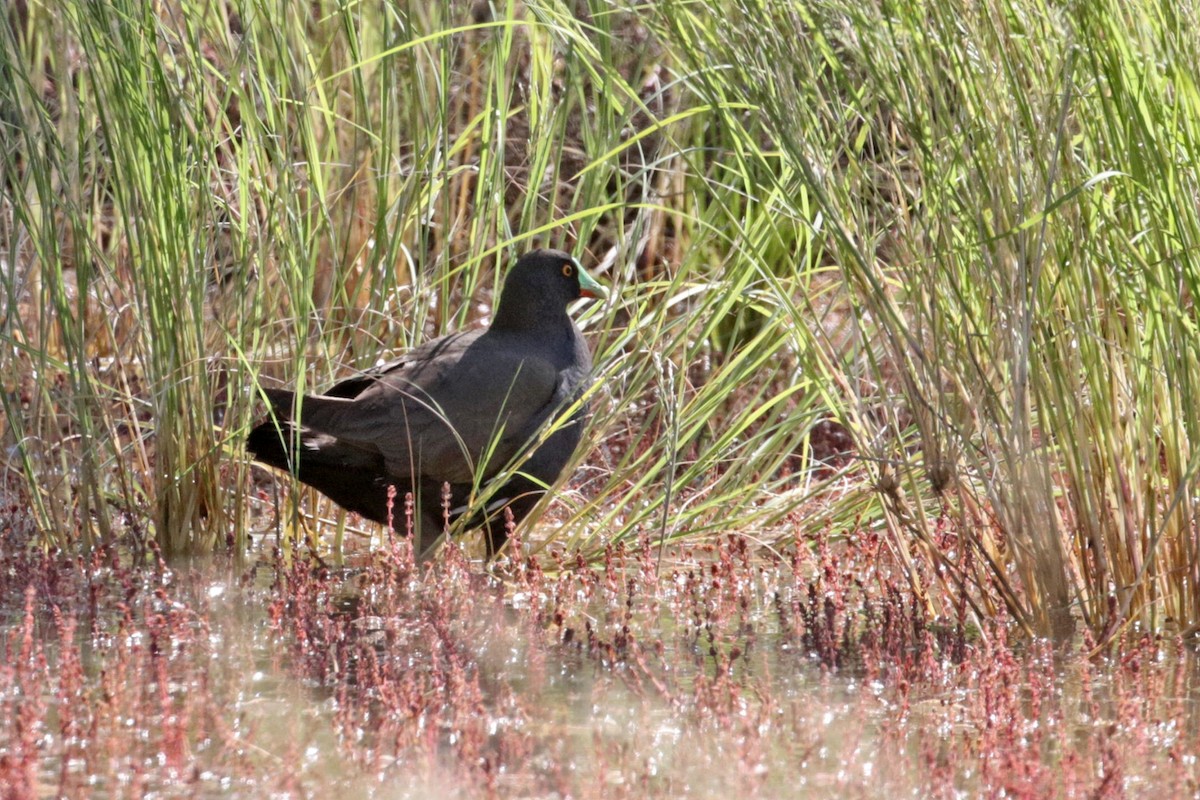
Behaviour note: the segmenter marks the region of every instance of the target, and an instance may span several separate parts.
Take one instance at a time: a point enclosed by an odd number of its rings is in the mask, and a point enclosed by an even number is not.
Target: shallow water
[[[681,796],[927,797],[1193,796],[1200,773],[1196,658],[1175,642],[1126,641],[1122,659],[1093,663],[1074,650],[1007,641],[1003,628],[941,644],[895,609],[877,605],[874,628],[861,622],[869,595],[823,584],[821,593],[791,565],[763,563],[719,552],[679,557],[660,578],[635,554],[592,568],[547,572],[518,565],[499,579],[482,576],[480,565],[450,558],[422,572],[400,558],[384,558],[353,575],[268,564],[243,574],[226,562],[141,572],[117,565],[7,559],[0,616],[0,782],[12,796],[352,796],[676,797]]]

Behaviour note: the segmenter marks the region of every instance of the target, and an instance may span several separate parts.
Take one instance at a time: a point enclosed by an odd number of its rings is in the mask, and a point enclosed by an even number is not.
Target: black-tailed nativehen
[[[487,502],[466,520],[465,528],[485,528],[489,555],[506,541],[505,507],[519,523],[560,476],[579,443],[588,412],[587,401],[580,402],[591,382],[591,356],[584,340],[566,310],[579,297],[601,297],[606,293],[567,252],[542,248],[523,255],[508,274],[489,328],[455,333],[430,341],[396,360],[343,381],[322,394],[298,398],[291,391],[264,389],[274,413],[250,432],[246,445],[257,461],[286,470],[349,510],[386,525],[389,515],[389,487],[396,487],[390,514],[395,531],[406,531],[405,493],[414,493],[414,545],[419,553],[427,550],[446,527],[446,510],[452,523],[464,514],[473,494],[481,491]],[[516,471],[499,487],[489,486],[490,479],[516,464]]]

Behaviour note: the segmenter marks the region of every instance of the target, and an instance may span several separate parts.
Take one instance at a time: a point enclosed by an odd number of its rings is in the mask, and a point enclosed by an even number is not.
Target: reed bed
[[[1028,632],[1063,635],[1084,628],[1101,644],[1137,629],[1192,635],[1200,624],[1194,442],[1198,420],[1195,284],[1198,22],[1192,9],[1144,2],[1054,6],[1019,0],[980,4],[751,0],[346,5],[321,0],[298,7],[269,1],[61,3],[10,5],[0,32],[0,368],[6,498],[29,514],[41,549],[82,553],[118,542],[140,554],[241,553],[263,532],[336,560],[360,525],[248,464],[240,442],[261,406],[257,387],[281,380],[312,389],[448,329],[479,323],[513,255],[537,243],[569,247],[614,291],[611,302],[580,314],[599,364],[593,417],[574,481],[557,493],[529,548],[566,548],[592,563],[623,542],[687,545],[734,534],[764,555],[784,548],[800,531],[878,535],[931,618],[952,618],[963,601],[976,626],[1002,616]]]

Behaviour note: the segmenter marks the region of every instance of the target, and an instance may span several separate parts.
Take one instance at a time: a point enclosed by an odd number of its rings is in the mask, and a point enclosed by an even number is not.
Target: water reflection
[[[1098,662],[1035,643],[1010,644],[999,629],[958,643],[913,623],[910,604],[892,608],[860,587],[844,594],[817,593],[790,565],[711,551],[673,562],[660,581],[633,555],[591,568],[550,571],[522,563],[487,577],[478,564],[453,556],[422,571],[398,555],[361,564],[349,573],[265,561],[245,576],[220,560],[168,570],[136,570],[118,564],[91,571],[30,555],[7,555],[0,632],[0,781],[32,796],[107,796],[183,790],[190,796],[358,795],[588,797],[764,796],[769,797],[1064,795],[1140,789],[1189,794],[1197,787],[1197,662],[1191,650],[1171,641],[1126,641],[1119,660]],[[906,633],[887,628],[907,620]]]

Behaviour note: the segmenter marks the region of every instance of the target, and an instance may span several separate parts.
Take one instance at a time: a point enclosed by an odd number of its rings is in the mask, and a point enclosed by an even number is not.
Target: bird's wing
[[[352,389],[351,396],[315,396],[303,398],[301,425],[334,437],[341,442],[379,451],[386,460],[389,472],[397,477],[418,476],[454,483],[469,483],[478,472],[485,477],[504,466],[523,443],[532,419],[545,415],[558,383],[557,369],[545,358],[499,346],[493,338],[466,333],[434,341],[381,371],[351,379],[335,388]]]
[[[403,375],[406,370],[420,369],[430,362],[450,362],[460,357],[462,352],[485,332],[481,330],[460,332],[447,335],[426,343],[392,360],[363,371],[358,374],[340,381],[321,394],[326,397],[354,398],[390,375]]]

